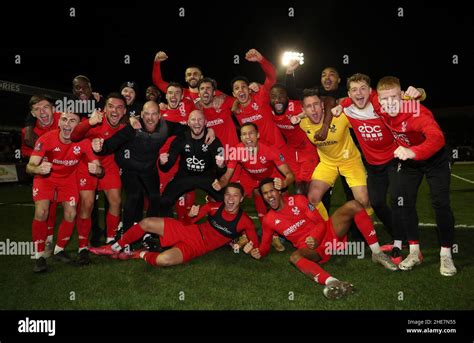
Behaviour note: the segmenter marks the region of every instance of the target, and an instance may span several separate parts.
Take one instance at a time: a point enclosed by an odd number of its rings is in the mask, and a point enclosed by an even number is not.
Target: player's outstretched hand
[[[298,115],[294,116],[290,116],[290,118],[289,118],[291,123],[294,125],[296,125],[300,123],[301,119]]]
[[[159,104],[160,112],[163,111],[167,110],[167,106],[166,103],[160,102]]]
[[[198,205],[192,205],[192,206],[188,214],[189,217],[192,218],[197,216],[198,215],[200,206]]]
[[[166,53],[162,51],[159,51],[155,56],[155,62],[161,62],[166,61],[164,60],[168,59],[168,57]]]
[[[259,248],[255,248],[253,249],[252,249],[250,253],[252,257],[256,259],[260,259],[262,257],[260,253]]]
[[[40,175],[46,175],[50,173],[52,168],[52,163],[45,161],[43,161],[39,166],[39,167],[38,171]]]
[[[104,140],[103,138],[94,138],[92,141],[91,145],[94,152],[98,152],[102,151]]]
[[[223,94],[219,94],[221,95],[218,95],[213,98],[212,107],[217,110],[220,109],[226,98],[227,97]],[[200,102],[197,103],[200,104]]]
[[[206,145],[210,145],[215,139],[215,130],[214,132],[213,128],[208,128],[207,133],[205,139],[205,143]]]
[[[162,153],[159,158],[160,160],[160,164],[164,165],[165,164],[168,162],[169,158],[169,154],[167,153]]]
[[[245,56],[246,60],[250,61],[251,62],[260,62],[263,58],[262,54],[260,52],[255,49],[250,49],[246,54]]]
[[[100,93],[96,92],[92,92],[93,98],[94,96],[95,101],[100,102],[100,100],[103,96]]]
[[[316,241],[313,237],[309,236],[305,239],[305,242],[308,248],[310,249],[314,249],[316,246]]]

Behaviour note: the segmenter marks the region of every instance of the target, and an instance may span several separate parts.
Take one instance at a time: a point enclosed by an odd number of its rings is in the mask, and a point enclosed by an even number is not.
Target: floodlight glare
[[[283,66],[287,66],[291,61],[295,60],[299,61],[299,63],[300,65],[304,63],[304,54],[299,52],[287,51],[283,54],[282,62]]]

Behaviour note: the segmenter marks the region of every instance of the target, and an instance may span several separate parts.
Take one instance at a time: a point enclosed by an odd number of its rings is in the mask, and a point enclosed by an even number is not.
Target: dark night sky
[[[389,74],[400,76],[403,87],[411,84],[426,88],[429,98],[426,104],[430,107],[474,105],[470,88],[473,71],[473,55],[472,40],[474,29],[472,13],[464,5],[453,2],[439,7],[430,3],[396,2],[382,2],[376,4],[366,1],[344,3],[339,1],[314,1],[317,7],[311,8],[297,2],[288,2],[287,6],[268,8],[255,8],[248,2],[239,2],[239,7],[231,9],[216,2],[207,2],[208,6],[197,7],[179,3],[172,7],[160,7],[161,1],[152,6],[148,1],[141,4],[129,3],[128,7],[113,2],[114,8],[98,3],[99,7],[73,2],[45,7],[38,5],[17,4],[17,9],[2,10],[0,17],[2,24],[2,47],[0,55],[0,79],[69,92],[72,78],[79,73],[91,77],[94,89],[104,94],[116,90],[123,81],[130,79],[138,81],[142,91],[151,83],[152,64],[155,53],[160,50],[166,51],[169,57],[162,67],[165,80],[184,82],[183,75],[186,64],[193,63],[203,66],[205,75],[215,78],[223,91],[230,93],[229,81],[236,75],[243,74],[256,81],[263,81],[263,74],[258,66],[242,59],[249,48],[257,48],[278,67],[279,76],[283,76],[280,58],[283,51],[294,48],[305,53],[305,63],[297,74],[298,87],[318,84],[321,69],[327,65],[334,65],[340,70],[343,81],[354,72],[364,72],[371,76],[374,84],[382,76]],[[0,91],[0,103],[4,113],[14,117],[13,121],[2,116],[2,124],[22,123],[28,97]],[[131,65],[123,65],[124,54],[131,55]],[[16,53],[22,56],[22,65],[13,64]],[[233,65],[234,54],[242,56],[240,65]],[[288,18],[288,7],[294,7],[296,17]],[[69,17],[69,7],[76,7],[76,18]],[[178,7],[185,7],[185,18],[178,17]],[[453,54],[459,55],[459,65],[452,65]],[[349,55],[349,65],[342,64],[344,54]],[[404,15],[401,19],[397,13],[399,7],[403,7]]]

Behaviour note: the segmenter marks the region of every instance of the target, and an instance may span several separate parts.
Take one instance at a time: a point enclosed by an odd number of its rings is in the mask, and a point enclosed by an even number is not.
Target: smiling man
[[[92,249],[97,255],[111,255],[118,254],[122,249],[141,238],[147,233],[152,233],[159,236],[161,246],[171,248],[161,253],[144,251],[125,255],[131,258],[142,258],[151,265],[158,267],[166,267],[184,263],[230,243],[234,239],[245,232],[253,246],[258,247],[258,239],[253,222],[240,206],[244,198],[242,187],[237,183],[231,183],[224,190],[224,202],[210,202],[202,206],[193,206],[189,213],[194,224],[207,215],[207,221],[202,224],[185,225],[180,221],[170,218],[146,218],[139,223],[134,225],[121,239],[114,244]]]
[[[113,240],[120,220],[121,190],[122,186],[121,182],[119,169],[113,157],[114,156],[101,156],[100,160],[106,172],[106,177],[99,179],[90,176],[87,172],[86,160],[80,164],[77,174],[77,181],[79,186],[81,203],[79,216],[77,222],[79,237],[79,245],[82,252],[80,262],[82,264],[88,264],[89,262],[87,251],[89,243],[88,239],[92,223],[91,216],[95,199],[96,191],[104,191],[106,197],[109,203],[109,208],[106,215],[107,237],[107,243]],[[123,128],[125,124],[119,124],[126,111],[126,102],[122,95],[117,93],[111,93],[106,98],[104,112],[95,111],[90,118],[82,121],[76,128],[70,138],[74,141],[79,141],[85,138],[93,139],[97,138],[106,139],[111,137]]]
[[[290,261],[299,270],[320,284],[325,286],[323,293],[329,299],[339,299],[352,293],[353,285],[347,282],[339,281],[321,268],[320,264],[326,263],[331,257],[330,251],[334,251],[337,246],[347,241],[347,234],[353,218],[365,211],[361,204],[354,200],[349,201],[335,211],[328,221],[324,220],[314,206],[309,203],[307,198],[303,195],[283,196],[275,186],[272,178],[265,178],[260,182],[259,190],[270,209],[263,219],[262,224],[262,238],[260,247],[253,247],[251,242],[244,247],[244,252],[250,252],[255,259],[260,259],[269,253],[273,235],[276,233],[283,236],[292,243],[297,250],[291,254]],[[358,227],[372,251],[372,258],[373,262],[380,264],[385,268],[393,271],[397,270],[397,266],[380,249],[374,229],[370,219]]]
[[[47,222],[49,205],[53,201],[60,202],[64,210],[64,217],[59,227],[57,241],[54,251],[54,258],[63,262],[71,262],[71,259],[64,250],[72,234],[76,213],[76,209],[79,199],[79,193],[76,181],[76,173],[77,167],[83,157],[86,158],[87,172],[97,177],[102,176],[104,171],[97,157],[93,154],[90,141],[86,139],[76,143],[71,141],[71,134],[79,122],[79,116],[73,113],[62,113],[59,122],[59,129],[50,131],[39,138],[31,155],[26,171],[34,176],[33,187],[33,199],[35,203],[35,214],[32,226],[33,239],[36,249],[36,259],[35,272],[42,272],[48,269],[43,255],[47,232]]]

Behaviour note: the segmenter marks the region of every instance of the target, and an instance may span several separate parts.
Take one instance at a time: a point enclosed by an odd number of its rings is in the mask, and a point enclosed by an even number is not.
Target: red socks
[[[361,209],[354,217],[354,221],[355,221],[357,227],[361,233],[368,244],[369,246],[378,242],[378,241],[374,227],[371,219],[367,213],[365,209]]]
[[[129,245],[144,236],[146,233],[140,226],[139,224],[135,224],[129,228],[124,234],[121,239],[116,242],[122,247],[126,247],[124,246]]]
[[[153,266],[157,266],[157,261],[156,263],[157,257],[161,254],[157,252],[146,252],[144,256],[144,260],[149,264]]]
[[[45,248],[45,243],[47,236],[47,223],[46,221],[42,221],[42,222],[34,219],[32,223],[32,235],[33,243],[35,244],[36,252],[39,253],[44,252]]]
[[[69,241],[73,231],[74,226],[74,222],[69,222],[63,219],[59,227],[57,240],[56,245],[59,247],[64,249]]]
[[[107,234],[107,238],[114,238],[117,230],[118,225],[120,221],[120,217],[118,216],[113,215],[109,212],[107,212],[106,218]]]
[[[304,258],[300,258],[296,264],[296,267],[302,272],[306,275],[310,277],[320,284],[324,286],[326,281],[331,275],[323,269],[316,263],[308,259],[303,257]]]
[[[91,218],[81,219],[83,218],[77,218],[76,224],[79,238],[78,236],[78,241],[79,249],[83,248],[88,247],[89,243],[88,239],[91,229]]]

